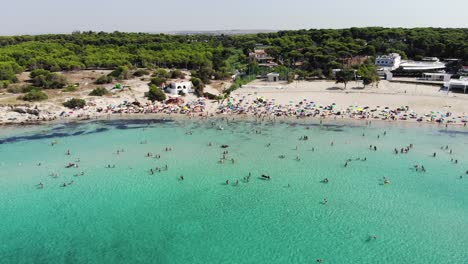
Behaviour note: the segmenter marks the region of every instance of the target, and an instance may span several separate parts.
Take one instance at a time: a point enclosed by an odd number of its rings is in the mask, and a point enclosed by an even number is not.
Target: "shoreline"
[[[379,87],[360,88],[354,86],[345,91],[329,81],[282,83],[271,83],[257,80],[232,92],[228,98],[218,101],[200,98],[188,93],[181,101],[174,99],[161,103],[148,101],[144,94],[146,86],[139,86],[131,91],[124,91],[115,96],[99,97],[84,97],[89,104],[82,109],[68,109],[62,106],[59,101],[42,102],[35,104],[26,104],[22,106],[4,105],[0,106],[0,127],[15,126],[23,126],[111,119],[187,119],[191,118],[210,119],[233,118],[237,120],[272,120],[309,120],[313,122],[343,121],[362,124],[371,121],[402,124],[409,123],[463,127],[468,123],[467,95],[442,93],[436,88],[425,85],[416,85],[398,84],[382,81]]]
[[[100,115],[88,118],[74,117],[50,120],[39,120],[34,122],[8,123],[0,123],[0,127],[8,128],[18,128],[54,125],[78,123],[96,122],[103,121],[136,120],[180,121],[195,120],[200,120],[222,122],[230,121],[237,122],[241,121],[252,122],[258,122],[262,124],[290,123],[301,124],[307,123],[313,125],[335,125],[339,124],[360,126],[361,127],[375,124],[393,126],[426,126],[439,127],[445,129],[450,128],[460,130],[468,126],[463,123],[448,123],[416,121],[412,119],[408,120],[396,120],[364,118],[354,118],[343,116],[340,118],[306,117],[284,116],[278,117],[264,116],[260,118],[250,114],[215,114],[206,116],[181,114],[147,113],[148,114],[139,113],[134,114],[118,114]]]

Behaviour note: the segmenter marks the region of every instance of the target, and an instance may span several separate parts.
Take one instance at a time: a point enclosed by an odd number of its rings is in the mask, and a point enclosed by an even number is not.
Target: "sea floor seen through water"
[[[446,129],[442,126],[350,123],[321,124],[302,122],[265,123],[187,120],[181,121],[141,120],[111,120],[97,122],[58,124],[30,127],[5,127],[0,130],[0,263],[223,263],[314,263],[318,260],[329,263],[468,263],[468,128]],[[402,148],[408,148],[408,153],[400,153]]]

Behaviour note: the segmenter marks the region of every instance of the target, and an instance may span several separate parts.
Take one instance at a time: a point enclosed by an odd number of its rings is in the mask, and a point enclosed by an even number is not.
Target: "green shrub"
[[[171,78],[171,72],[170,74],[167,70],[159,68],[160,69],[156,69],[154,73],[153,72],[152,77],[156,77],[163,78],[168,79],[166,78]]]
[[[102,96],[108,94],[108,90],[102,87],[98,87],[96,88],[88,95],[93,96]]]
[[[15,62],[9,61],[7,62],[0,62],[0,81],[18,82],[17,81],[16,73],[17,74],[23,72],[23,68]]]
[[[166,100],[166,94],[159,88],[155,85],[150,85],[149,91],[150,92],[146,93],[146,97],[148,97],[148,99],[154,102],[154,101],[158,101],[162,102],[162,101]]]
[[[11,82],[8,80],[2,80],[4,81],[0,81],[0,89],[7,88],[9,87],[7,86],[9,86]]]
[[[33,90],[41,90],[40,88],[32,86],[33,85],[22,85],[21,88],[22,93],[27,93]]]
[[[155,85],[159,87],[166,82],[166,79],[165,78],[157,77],[153,77],[155,78],[151,78],[150,83],[150,85]]]
[[[200,79],[196,77],[192,77],[191,80],[192,83],[195,91],[195,94],[200,97],[204,96],[204,84]]]
[[[86,101],[82,99],[73,98],[62,104],[66,107],[72,109],[78,108],[82,108],[86,105]]]
[[[70,85],[68,86],[62,90],[64,91],[62,92],[74,92],[78,90],[76,86],[74,85]]]
[[[174,79],[183,79],[185,78],[185,74],[182,71],[178,70],[174,70],[170,72],[171,78]]]
[[[48,99],[48,95],[42,91],[38,89],[32,89],[32,90],[28,92],[24,95],[19,97],[19,99],[26,101],[30,101],[31,102],[36,101],[40,101]]]
[[[31,72],[30,75],[32,82],[35,87],[46,88],[51,88],[53,89],[62,88],[67,84],[67,80],[66,79],[63,75],[56,73],[52,73],[49,71],[42,69],[36,69]]]
[[[256,76],[254,75],[246,75],[248,76],[241,77],[237,77],[234,81],[234,82],[228,89],[224,91],[224,94],[228,95],[235,90],[239,88],[243,85],[247,84],[252,81],[256,79]]]
[[[22,87],[20,85],[16,84],[12,85],[9,85],[7,89],[7,92],[12,93],[14,94],[23,93]]]
[[[105,75],[100,76],[97,80],[96,78],[95,84],[105,84],[112,83],[113,79],[113,77],[111,76]]]
[[[149,71],[145,69],[139,69],[133,73],[133,76],[137,77],[141,77],[145,75],[148,75],[149,73]]]
[[[129,68],[126,66],[120,66],[118,67],[107,76],[110,76],[115,78],[118,80],[124,80],[129,78],[130,77]]]
[[[38,76],[43,75],[47,75],[51,73],[50,71],[43,69],[36,69],[32,71],[31,70],[30,77],[32,79],[33,79]]]

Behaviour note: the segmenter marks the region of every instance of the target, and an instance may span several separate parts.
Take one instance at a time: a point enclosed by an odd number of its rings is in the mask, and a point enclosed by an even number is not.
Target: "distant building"
[[[178,82],[172,82],[166,89],[167,92],[173,95],[177,95],[182,92],[182,93],[187,94],[193,92],[192,86],[192,82],[188,81],[180,81]]]
[[[267,78],[268,82],[275,82],[279,81],[279,78],[280,74],[278,73],[269,73],[268,75],[267,73]]]
[[[254,52],[249,53],[249,57],[250,57],[258,61],[272,60],[272,57],[268,56],[267,52],[263,49],[255,49]]]
[[[355,56],[347,58],[342,58],[340,59],[344,65],[351,66],[357,65],[361,65],[370,57],[368,56]]]
[[[390,71],[392,72],[394,76],[417,76],[421,77],[425,73],[443,73],[446,68],[446,63],[442,62],[436,57],[426,57],[419,61],[406,60],[402,60],[400,55],[396,53],[392,53],[388,55],[378,56],[376,59],[375,64],[380,75],[385,75],[385,72]]]
[[[427,58],[423,58],[423,60],[421,61],[402,61],[398,70],[405,72],[433,72],[445,70],[446,66],[446,63],[442,62],[437,58],[433,57],[429,57]]]
[[[250,52],[249,55],[250,58],[258,62],[260,66],[270,67],[274,67],[279,65],[278,64],[274,62],[274,58],[268,55],[267,51],[266,50],[270,47],[259,44],[257,44],[254,50],[254,52]]]
[[[397,53],[392,53],[388,55],[386,55],[378,56],[375,61],[375,65],[380,69],[377,69],[383,71],[386,70],[394,70],[400,67],[401,61],[401,56]]]
[[[423,73],[421,80],[432,81],[438,81],[449,82],[451,78],[451,74],[443,73]]]

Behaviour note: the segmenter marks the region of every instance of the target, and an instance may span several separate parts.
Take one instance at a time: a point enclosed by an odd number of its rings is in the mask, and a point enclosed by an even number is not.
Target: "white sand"
[[[379,106],[393,109],[403,106],[409,106],[410,111],[414,111],[420,115],[428,114],[432,111],[452,112],[454,116],[468,116],[468,94],[456,93],[447,93],[439,90],[437,86],[396,83],[381,81],[378,87],[367,87],[362,90],[362,84],[354,82],[349,83],[347,89],[343,90],[344,84],[336,84],[331,81],[301,81],[288,84],[283,82],[279,83],[273,83],[257,80],[232,93],[232,97],[245,98],[249,101],[253,101],[259,96],[264,97],[269,100],[274,99],[277,104],[287,105],[291,102],[297,103],[305,99],[313,101],[318,105],[329,105],[335,103],[339,109],[345,109],[351,105],[375,107]],[[78,92],[67,93],[55,90],[46,90],[50,98],[47,102],[28,103],[14,99],[18,96],[6,93],[0,96],[0,119],[0,123],[19,123],[29,120],[38,120],[37,116],[29,114],[22,114],[12,111],[11,105],[25,109],[33,109],[37,107],[40,111],[39,119],[47,119],[57,117],[64,111],[66,118],[76,118],[82,116],[88,116],[92,118],[104,114],[98,114],[96,110],[100,108],[105,108],[109,105],[119,105],[125,101],[130,102],[137,101],[145,105],[148,101],[143,94],[148,91],[149,76],[122,81],[123,85],[131,87],[122,91],[113,91],[112,95],[101,97],[94,97],[88,96],[89,92],[97,86],[92,82],[103,73],[107,75],[108,71],[82,71],[66,73],[70,83],[80,83]],[[88,106],[85,110],[72,111],[63,107],[62,103],[73,97],[86,99]],[[206,91],[217,95],[220,88],[229,86],[229,82],[214,82],[206,87]],[[207,101],[207,111],[214,113],[219,104]],[[194,95],[188,95],[183,99],[187,102],[196,99]],[[109,84],[104,86],[109,90],[115,85]],[[27,79],[26,75],[19,79]]]
[[[339,108],[345,108],[352,105],[367,106],[374,108],[378,106],[383,107],[397,108],[401,106],[409,106],[410,110],[423,114],[432,111],[451,112],[457,116],[464,116],[468,115],[468,94],[456,93],[450,93],[448,94],[444,91],[439,91],[439,87],[427,85],[419,85],[398,83],[394,83],[386,81],[381,81],[378,87],[367,87],[362,90],[362,84],[354,82],[348,83],[346,91],[343,84],[336,84],[331,81],[300,81],[289,84],[285,83],[270,83],[258,80],[244,87],[237,90],[232,94],[240,98],[245,96],[247,100],[252,100],[260,96],[269,99],[273,99],[280,104],[287,104],[291,101],[297,103],[304,99],[314,102],[319,105],[329,105],[335,102]]]

